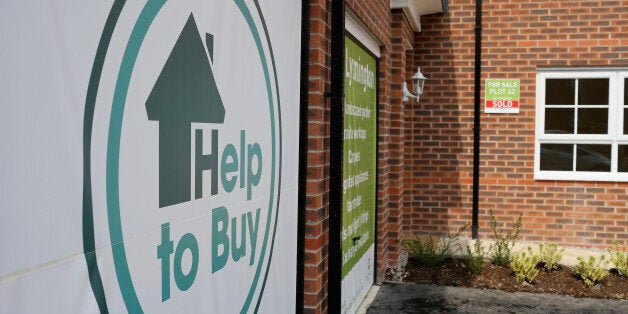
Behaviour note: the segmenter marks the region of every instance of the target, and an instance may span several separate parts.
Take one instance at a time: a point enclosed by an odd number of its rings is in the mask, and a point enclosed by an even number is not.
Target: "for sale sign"
[[[485,113],[519,113],[520,83],[520,81],[515,79],[487,79],[485,82]]]

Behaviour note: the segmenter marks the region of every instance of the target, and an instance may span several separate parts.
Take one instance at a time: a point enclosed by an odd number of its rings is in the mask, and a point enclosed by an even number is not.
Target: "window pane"
[[[548,105],[575,105],[575,79],[547,79],[546,81],[545,104]]]
[[[619,145],[618,156],[618,171],[621,172],[628,172],[628,145]]]
[[[610,172],[611,145],[582,144],[577,144],[577,151],[576,170],[581,171]]]
[[[574,108],[545,108],[545,134],[574,134]]]
[[[573,144],[541,144],[540,170],[559,171],[571,171],[573,167]]]
[[[578,88],[578,105],[609,105],[609,79],[579,79]]]
[[[624,81],[624,106],[628,106],[628,78],[625,78]]]
[[[628,134],[628,108],[624,108],[623,123],[623,134]]]
[[[608,109],[586,108],[579,108],[578,111],[578,134],[608,134]]]
[[[624,107],[623,122],[623,134],[628,134],[628,108]],[[628,107],[628,78],[624,78],[624,101],[623,105]]]

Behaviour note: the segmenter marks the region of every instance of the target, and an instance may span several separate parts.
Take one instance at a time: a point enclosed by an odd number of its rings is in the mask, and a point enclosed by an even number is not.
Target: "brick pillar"
[[[306,185],[306,215],[304,255],[304,313],[325,313],[327,309],[327,304],[329,217],[329,132],[330,112],[329,101],[325,96],[325,91],[329,89],[330,79],[330,72],[329,65],[331,32],[330,28],[331,18],[330,12],[331,2],[324,0],[312,0],[310,14],[310,35],[308,93],[308,116],[307,174]]]
[[[407,179],[412,177],[405,171],[405,157],[406,151],[404,141],[406,134],[405,117],[406,111],[403,105],[413,104],[415,100],[411,99],[405,104],[402,99],[403,82],[409,79],[412,72],[408,73],[406,68],[412,68],[412,52],[414,32],[407,18],[401,10],[392,10],[391,34],[391,88],[390,111],[390,156],[387,160],[390,168],[388,172],[389,182],[389,201],[388,206],[389,210],[388,225],[388,247],[390,251],[388,261],[390,267],[397,267],[399,259],[403,215],[406,191],[405,186],[411,186]]]

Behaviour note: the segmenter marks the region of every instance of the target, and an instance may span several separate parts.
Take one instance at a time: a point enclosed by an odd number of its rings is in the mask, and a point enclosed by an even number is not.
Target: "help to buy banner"
[[[5,1],[0,12],[0,148],[0,209],[4,217],[0,220],[0,313],[246,313],[250,312],[283,313],[295,312],[298,164],[301,15],[301,0],[78,1],[24,1]]]

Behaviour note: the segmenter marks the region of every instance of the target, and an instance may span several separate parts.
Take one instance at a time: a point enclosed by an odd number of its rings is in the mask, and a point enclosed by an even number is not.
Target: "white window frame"
[[[628,68],[617,69],[545,69],[537,71],[536,82],[536,110],[534,170],[534,179],[539,180],[588,181],[628,182],[628,172],[618,172],[618,145],[628,145],[628,135],[623,134],[624,109],[628,104],[624,104],[624,79],[628,77]],[[545,101],[546,79],[582,79],[585,78],[609,78],[608,134],[575,135],[567,134],[545,134]],[[602,144],[611,145],[611,167],[610,172],[594,172],[576,171],[575,165],[577,152],[574,148],[573,159],[574,165],[572,171],[540,171],[541,144]]]

